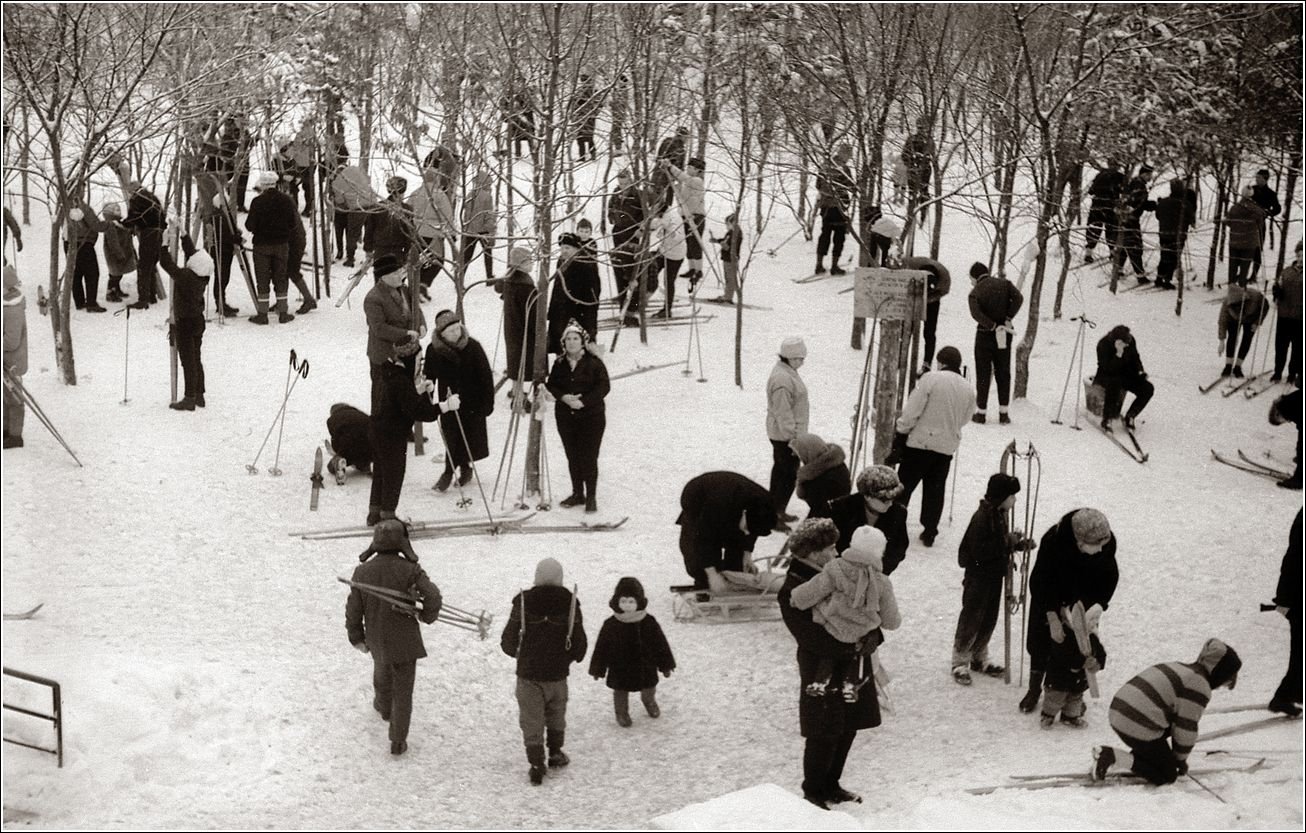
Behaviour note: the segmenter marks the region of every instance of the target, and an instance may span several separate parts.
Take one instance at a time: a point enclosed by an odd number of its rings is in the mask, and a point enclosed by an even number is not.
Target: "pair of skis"
[[[1142,448],[1136,437],[1134,430],[1122,424],[1121,429],[1128,440],[1127,444],[1116,434],[1115,429],[1098,426],[1100,431],[1106,436],[1119,448],[1136,462],[1142,464],[1148,462],[1149,456]]]
[[[1010,783],[967,789],[967,793],[974,795],[986,795],[1002,790],[1038,790],[1069,787],[1089,787],[1094,788],[1127,785],[1142,785],[1148,783],[1145,779],[1130,772],[1120,772],[1108,773],[1102,781],[1094,781],[1087,772],[1028,775],[1018,775],[1008,776],[1016,783]],[[1188,773],[1195,777],[1222,773],[1249,773],[1258,771],[1266,766],[1266,758],[1258,758],[1249,763],[1235,766],[1192,768]]]
[[[415,618],[423,611],[422,600],[413,592],[404,592],[385,587],[338,577],[339,582],[368,595],[390,603],[391,609],[403,615]],[[444,603],[440,608],[436,621],[461,629],[476,632],[482,641],[488,638],[493,617],[483,610],[476,613],[460,609]]]
[[[638,365],[633,369],[619,373],[610,375],[610,381],[641,374],[648,372],[680,365],[685,363],[680,361],[670,362],[645,366]]]
[[[614,522],[586,522],[525,526],[524,522],[537,513],[531,512],[521,516],[496,518],[494,522],[484,521],[461,521],[413,522],[408,524],[409,539],[465,536],[486,534],[495,535],[509,533],[536,534],[543,533],[598,532],[614,531],[621,528],[629,519],[624,517]],[[373,528],[365,526],[357,526],[325,530],[292,532],[291,535],[306,540],[328,540],[367,537],[373,535]]]
[[[1292,473],[1253,459],[1240,449],[1237,451],[1238,459],[1234,459],[1223,455],[1211,448],[1211,454],[1216,461],[1228,466],[1278,481],[1290,477]]]
[[[1229,398],[1235,393],[1248,387],[1270,375],[1270,371],[1264,371],[1238,380],[1231,376],[1223,374],[1210,383],[1198,387],[1200,393],[1207,394],[1223,382],[1229,382],[1226,388],[1220,391],[1223,398]],[[1252,389],[1256,392],[1245,394],[1246,398],[1251,398],[1264,392],[1274,385],[1273,384]]]

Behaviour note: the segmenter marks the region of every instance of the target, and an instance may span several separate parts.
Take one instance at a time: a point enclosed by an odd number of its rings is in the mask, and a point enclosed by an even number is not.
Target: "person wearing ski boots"
[[[977,325],[974,346],[974,363],[976,371],[976,394],[978,411],[972,418],[974,422],[985,424],[990,382],[996,381],[999,409],[999,422],[1007,425],[1010,421],[1008,409],[1010,396],[1011,342],[1015,333],[1013,319],[1023,305],[1023,296],[1017,288],[1004,278],[991,275],[986,264],[975,262],[970,269],[970,275],[974,283],[968,301],[971,314]]]
[[[1104,430],[1110,430],[1113,420],[1120,418],[1125,392],[1134,393],[1134,399],[1121,421],[1131,432],[1135,427],[1135,422],[1154,394],[1154,387],[1148,378],[1137,349],[1136,341],[1128,327],[1124,325],[1118,325],[1108,332],[1097,344],[1096,351],[1098,364],[1093,380],[1104,389],[1103,414],[1101,425]]]

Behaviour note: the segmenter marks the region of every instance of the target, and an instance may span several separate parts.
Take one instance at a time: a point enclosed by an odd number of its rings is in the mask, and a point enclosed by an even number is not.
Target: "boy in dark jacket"
[[[1099,341],[1096,349],[1098,364],[1094,379],[1095,383],[1103,387],[1105,392],[1102,425],[1103,429],[1110,430],[1112,420],[1120,416],[1125,392],[1132,392],[1136,396],[1123,420],[1125,427],[1132,430],[1136,419],[1147,405],[1154,393],[1154,386],[1149,382],[1136,346],[1136,342],[1127,325],[1118,325],[1110,331]]]
[[[726,217],[726,233],[720,238],[711,238],[712,242],[720,244],[720,258],[725,278],[725,292],[723,296],[712,300],[713,303],[733,303],[739,290],[738,277],[739,264],[743,238],[742,229],[738,222],[737,215],[732,213]]]
[[[213,273],[213,262],[207,252],[196,249],[189,236],[182,236],[181,241],[186,266],[178,266],[168,248],[160,249],[159,263],[174,280],[173,318],[172,329],[184,376],[184,397],[170,404],[171,409],[188,412],[205,405],[205,381],[201,356],[202,340],[205,329],[204,309],[206,287]]]
[[[985,264],[977,262],[971,266],[970,275],[974,284],[968,299],[971,314],[977,325],[974,347],[974,361],[976,369],[976,395],[978,412],[973,416],[973,422],[985,423],[990,381],[996,380],[999,405],[999,423],[1009,424],[1008,408],[1010,393],[1011,341],[1015,332],[1012,320],[1023,304],[1023,296],[1017,288],[1004,278],[992,276]]]
[[[570,761],[564,750],[569,665],[583,660],[588,648],[580,607],[574,594],[563,587],[563,568],[555,559],[545,558],[538,563],[533,587],[514,597],[510,616],[501,637],[501,647],[505,654],[516,659],[517,686],[516,695],[519,707],[519,721],[530,766],[529,775],[532,785],[541,785],[546,771],[546,742],[548,751],[547,767],[565,767]]]
[[[647,600],[641,583],[635,577],[624,577],[619,580],[609,605],[614,612],[603,624],[592,655],[589,674],[597,680],[606,677],[607,685],[612,690],[616,720],[621,727],[630,727],[632,722],[629,712],[629,692],[638,691],[649,717],[660,717],[660,709],[656,701],[657,675],[659,671],[668,678],[677,665],[663,632],[655,618],[646,611]]]
[[[410,594],[422,605],[415,618],[410,611],[398,609],[393,602],[382,594],[369,592],[357,587],[351,589],[346,608],[346,627],[350,643],[362,653],[371,655],[373,660],[374,709],[388,722],[392,755],[402,755],[407,749],[406,739],[411,719],[413,687],[417,660],[427,656],[417,620],[428,624],[435,623],[442,605],[440,592],[418,564],[403,522],[392,519],[376,524],[371,545],[359,558],[363,563],[353,572],[352,581]]]
[[[970,521],[959,547],[958,563],[964,570],[962,605],[955,632],[952,659],[952,674],[954,681],[962,685],[971,685],[971,670],[995,677],[1004,674],[1004,667],[988,661],[988,644],[994,630],[1002,603],[1002,589],[1012,549],[1031,548],[1034,544],[1008,529],[1008,515],[1022,486],[1016,477],[999,472],[989,478],[985,494]]]

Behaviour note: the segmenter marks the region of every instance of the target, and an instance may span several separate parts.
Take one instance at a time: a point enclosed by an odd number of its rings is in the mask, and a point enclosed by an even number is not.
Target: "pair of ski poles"
[[[79,467],[83,465],[71,448],[62,437],[46,414],[23,384],[19,376],[6,367],[3,371],[3,380],[4,386],[21,399],[26,406],[31,409],[43,425],[68,453],[72,457]]]
[[[290,353],[285,392],[282,402],[254,459],[245,469],[251,474],[258,474],[257,462],[267,444],[273,430],[278,428],[278,439],[273,466],[267,471],[274,476],[279,476],[283,473],[279,468],[279,459],[284,429],[285,414],[287,403],[299,379],[309,376],[309,363],[307,359],[299,361],[295,350],[291,349]]]

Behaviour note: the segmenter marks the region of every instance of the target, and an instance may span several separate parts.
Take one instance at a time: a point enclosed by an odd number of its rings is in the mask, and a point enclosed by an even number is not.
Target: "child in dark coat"
[[[969,672],[976,671],[991,676],[1001,676],[1005,668],[988,660],[988,647],[1002,604],[1002,591],[1011,550],[1032,547],[1034,543],[1008,530],[1007,516],[1021,488],[1019,479],[1000,472],[990,477],[985,494],[970,521],[959,547],[958,563],[964,570],[962,605],[955,632],[952,659],[952,675],[955,682],[965,686],[973,683]]]
[[[512,611],[501,637],[501,647],[505,654],[516,659],[516,696],[519,707],[519,721],[530,766],[529,777],[533,785],[541,785],[546,771],[546,729],[547,733],[548,768],[566,767],[570,760],[564,751],[569,668],[571,663],[582,661],[588,647],[579,604],[574,594],[563,586],[563,568],[554,558],[545,558],[537,564],[533,587],[519,594],[512,600]]]
[[[1105,650],[1095,633],[1089,633],[1090,656],[1083,656],[1067,616],[1066,609],[1062,608],[1055,625],[1051,618],[1057,614],[1047,613],[1053,641],[1048,655],[1040,721],[1041,729],[1051,729],[1059,711],[1061,722],[1073,728],[1084,728],[1087,724],[1083,717],[1086,709],[1082,694],[1089,689],[1087,674],[1104,668],[1106,660]]]
[[[642,584],[634,577],[623,577],[618,583],[609,604],[614,613],[603,624],[592,655],[589,674],[597,680],[606,677],[608,687],[612,689],[617,723],[624,728],[633,724],[628,709],[629,692],[638,691],[649,717],[660,717],[660,710],[655,697],[658,671],[668,678],[676,666],[670,647],[657,620],[646,611],[647,601]]]
[[[159,251],[159,264],[175,281],[172,331],[183,372],[184,382],[184,398],[170,404],[170,408],[181,411],[194,411],[196,407],[205,407],[205,377],[202,362],[202,341],[205,328],[204,312],[206,287],[214,271],[213,261],[206,251],[197,250],[189,236],[184,235],[180,240],[185,259],[185,266],[178,265],[169,249],[164,248]]]

